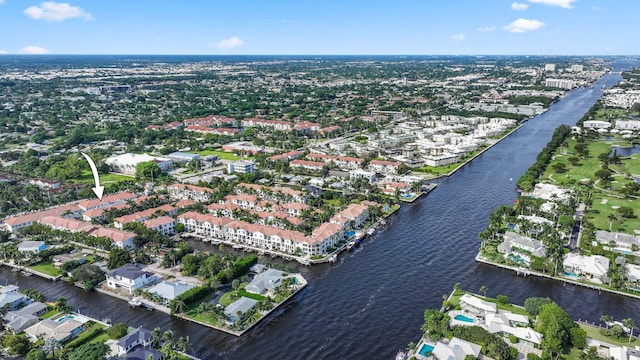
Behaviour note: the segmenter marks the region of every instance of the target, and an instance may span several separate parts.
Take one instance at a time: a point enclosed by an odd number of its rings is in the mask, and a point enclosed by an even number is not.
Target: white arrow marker
[[[90,167],[94,178],[95,183],[95,187],[92,188],[93,191],[99,199],[100,200],[102,200],[104,188],[103,186],[100,186],[100,182],[98,172],[96,166],[94,162],[87,154],[83,153],[81,153],[85,158],[89,164]]]

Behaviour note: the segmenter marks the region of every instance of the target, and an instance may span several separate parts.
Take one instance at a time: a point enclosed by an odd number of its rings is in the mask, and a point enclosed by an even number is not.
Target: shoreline
[[[303,290],[308,284],[307,280],[299,273],[291,273],[298,281],[298,286],[294,292],[264,314],[258,319],[243,330],[235,330],[224,327],[216,326],[216,325],[192,318],[182,313],[171,313],[170,309],[166,306],[150,302],[146,299],[142,298],[138,298],[143,304],[138,308],[145,308],[159,311],[171,317],[175,317],[187,321],[195,323],[199,325],[227,333],[239,337],[243,335],[250,330],[280,307],[289,301],[293,297]],[[130,298],[123,296],[101,288],[99,287],[106,283],[104,282],[94,288],[96,292],[128,302]]]
[[[608,288],[602,287],[592,283],[586,283],[561,277],[555,276],[528,269],[522,268],[496,263],[486,259],[479,253],[475,256],[475,261],[481,263],[494,266],[499,268],[516,272],[516,276],[521,274],[525,277],[531,275],[549,279],[559,281],[573,285],[584,287],[593,290],[601,291],[637,299],[640,299],[640,295],[638,295]]]

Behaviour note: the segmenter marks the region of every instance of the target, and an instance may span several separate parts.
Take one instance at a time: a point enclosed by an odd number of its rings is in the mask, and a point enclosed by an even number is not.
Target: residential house
[[[277,287],[281,284],[281,280],[286,277],[284,272],[274,269],[270,268],[265,271],[255,275],[254,279],[245,287],[245,291],[252,293],[263,295],[269,292],[273,289]]]
[[[111,195],[103,196],[102,200],[98,199],[94,199],[84,200],[79,202],[77,206],[84,211],[101,208],[107,208],[116,205],[120,204],[125,203],[129,200],[132,200],[136,198],[136,195],[130,192],[122,192],[115,194]]]
[[[124,288],[131,294],[137,289],[154,281],[155,277],[152,273],[144,271],[133,264],[126,264],[116,269],[112,270],[106,274],[107,285],[113,289]]]
[[[248,311],[252,309],[256,305],[258,301],[256,300],[245,297],[239,297],[241,298],[232,303],[227,306],[224,311],[225,314],[229,323],[234,324],[241,319],[244,314]]]
[[[33,302],[17,310],[8,312],[2,317],[6,327],[15,334],[23,332],[26,328],[35,324],[39,321],[39,316],[40,316],[47,312],[47,306],[40,302]]]
[[[156,218],[145,221],[143,224],[147,229],[151,230],[155,230],[159,232],[165,236],[169,236],[175,234],[176,220],[169,216],[162,216],[157,218]]]
[[[546,248],[539,240],[530,238],[513,232],[507,231],[504,235],[504,240],[497,248],[498,252],[503,253],[505,257],[511,256],[527,264],[530,262],[530,255],[541,257],[546,257]]]
[[[565,271],[570,272],[593,279],[600,280],[608,271],[610,263],[609,259],[600,255],[594,255],[586,256],[575,253],[569,253],[565,255],[563,262],[563,267]]]
[[[487,302],[480,299],[474,296],[468,294],[464,294],[460,299],[460,305],[461,309],[474,316],[483,320],[487,314],[492,314],[497,312],[497,308],[495,303]]]
[[[518,340],[518,342],[526,344],[530,346],[540,346],[542,339],[542,335],[529,327],[529,321],[527,316],[515,314],[507,311],[500,311],[496,313],[487,314],[485,318],[485,328],[493,334],[500,334],[504,336],[511,335],[515,336]]]
[[[151,345],[152,332],[141,327],[138,328],[119,339],[116,344],[117,354],[122,355],[131,352],[136,346],[141,345],[144,347]]]
[[[46,245],[44,241],[23,241],[19,243],[18,247],[18,251],[21,253],[38,253],[46,249]]]
[[[173,184],[166,187],[171,197],[179,199],[187,200],[191,200],[199,202],[206,202],[210,201],[211,194],[213,190],[209,188],[186,184]]]
[[[193,288],[195,286],[188,284],[179,282],[169,281],[166,280],[155,285],[148,290],[149,293],[153,293],[159,295],[163,299],[163,303],[167,304],[181,294]]]
[[[378,173],[385,175],[394,175],[398,174],[401,163],[399,162],[388,161],[378,160],[372,160],[369,164],[369,170]]]
[[[602,230],[598,230],[595,235],[596,241],[604,245],[615,248],[624,252],[632,252],[636,249],[640,248],[640,243],[637,236],[622,233],[612,232]]]
[[[165,360],[164,354],[160,351],[154,348],[150,347],[136,346],[131,352],[121,355],[117,360]]]
[[[71,316],[72,315],[65,315],[65,317],[57,319],[45,319],[29,327],[24,330],[28,337],[34,342],[42,338],[46,340],[50,339],[58,343],[63,343],[77,336],[84,328],[85,321]]]
[[[432,352],[433,357],[440,360],[465,360],[468,355],[475,359],[479,358],[482,346],[454,337],[452,337],[450,341],[446,344],[442,342],[437,343]]]

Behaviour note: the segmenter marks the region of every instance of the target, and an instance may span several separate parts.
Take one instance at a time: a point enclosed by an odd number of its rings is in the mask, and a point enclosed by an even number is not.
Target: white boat
[[[372,235],[375,233],[375,228],[371,227],[373,228],[369,228],[367,231],[367,234],[371,236]]]
[[[297,259],[298,262],[304,265],[310,265],[310,261],[307,259]]]
[[[211,244],[216,246],[221,244],[221,242],[219,241],[211,240]]]
[[[399,350],[395,358],[395,360],[406,360],[407,358],[407,352],[406,354],[403,350]]]
[[[350,241],[347,245],[347,249],[350,250],[356,245],[356,242],[354,241]]]
[[[135,297],[134,297],[130,299],[129,300],[128,302],[130,306],[138,307],[142,305],[142,304],[141,300]]]
[[[243,246],[238,244],[234,244],[232,247],[232,248],[237,249],[242,249],[243,247]]]
[[[337,261],[337,255],[333,254],[329,256],[328,261],[331,262],[332,262],[332,263]]]

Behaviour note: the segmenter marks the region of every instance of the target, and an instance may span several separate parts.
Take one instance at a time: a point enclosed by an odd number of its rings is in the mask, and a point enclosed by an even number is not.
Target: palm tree
[[[171,330],[166,330],[163,334],[162,332],[161,340],[163,344],[163,348],[166,344],[169,348],[173,349],[174,342],[173,333]]]
[[[631,318],[626,318],[628,319],[623,319],[622,321],[624,325],[624,326],[628,328],[630,333],[629,339],[629,343],[630,343],[633,335],[633,330],[635,326],[634,320]]]
[[[69,312],[72,308],[69,304],[68,306],[67,300],[66,298],[61,296],[56,299],[55,305],[55,309],[60,312]]]
[[[160,327],[155,327],[157,328],[154,328],[151,334],[151,346],[153,347],[157,347],[160,343],[162,335],[162,331]]]
[[[219,278],[215,277],[211,279],[210,284],[209,284],[211,288],[215,291],[216,291],[220,288],[221,284]]]
[[[614,318],[610,315],[603,315],[600,317],[600,321],[604,322],[607,327],[608,329],[610,325],[608,324],[612,323],[613,319]]]
[[[616,215],[612,213],[608,215],[608,219],[610,223],[610,225],[609,232],[610,230],[611,232],[613,223],[617,221],[618,219]]]
[[[485,297],[486,297],[486,292],[490,289],[486,286],[484,285],[480,287],[479,291],[482,292]]]
[[[178,340],[176,345],[178,350],[185,353],[187,352],[187,350],[191,348],[191,346],[189,342],[190,339],[189,336],[180,336]]]

